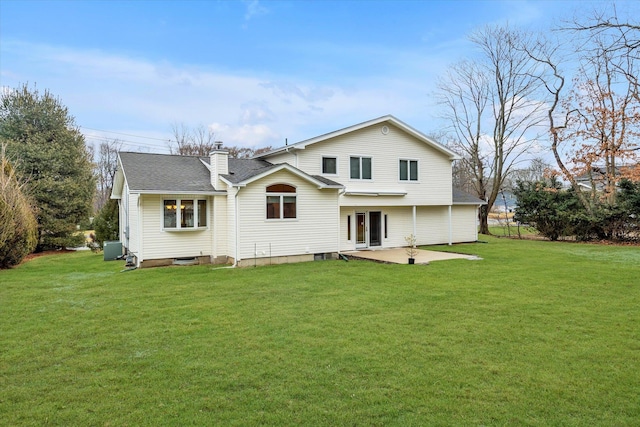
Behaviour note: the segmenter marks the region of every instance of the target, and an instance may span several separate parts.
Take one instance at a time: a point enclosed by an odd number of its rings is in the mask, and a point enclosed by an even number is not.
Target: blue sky
[[[285,138],[292,143],[390,113],[426,134],[436,134],[442,125],[434,98],[435,84],[448,65],[475,54],[466,36],[487,24],[506,24],[544,31],[579,12],[600,8],[608,3],[599,1],[190,1],[65,1],[1,0],[0,5],[0,86],[12,88],[27,83],[52,92],[66,105],[90,143],[100,142],[101,138],[120,139],[128,151],[168,152],[167,144],[173,124],[210,127],[225,144],[254,147],[283,145]]]

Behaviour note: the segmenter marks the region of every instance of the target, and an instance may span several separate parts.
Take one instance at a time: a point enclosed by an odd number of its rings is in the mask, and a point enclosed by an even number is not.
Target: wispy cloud
[[[246,27],[249,21],[258,16],[264,15],[268,13],[268,9],[263,5],[261,4],[259,0],[244,0],[243,2],[246,7],[244,18],[244,27]]]
[[[250,146],[281,145],[285,138],[295,141],[333,130],[330,123],[338,123],[337,128],[385,114],[392,113],[409,120],[405,112],[415,115],[424,113],[424,97],[420,97],[414,82],[392,77],[363,77],[358,85],[320,84],[285,75],[268,78],[193,66],[178,65],[164,61],[154,61],[96,50],[80,50],[7,40],[2,43],[3,81],[12,86],[28,82],[50,90],[61,98],[80,125],[107,130],[154,134],[165,130],[169,136],[171,123],[183,123],[189,126],[210,125],[220,139],[231,145]],[[159,143],[159,150],[166,150],[166,144]]]

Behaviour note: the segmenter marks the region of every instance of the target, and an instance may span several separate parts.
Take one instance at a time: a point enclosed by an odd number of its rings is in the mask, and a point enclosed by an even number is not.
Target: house
[[[120,202],[120,238],[126,251],[135,257],[135,264],[142,267],[187,262],[244,265],[276,263],[332,258],[345,251],[406,246],[405,237],[414,234],[418,244],[447,244],[477,240],[477,209],[485,202],[452,188],[452,162],[460,158],[457,154],[392,116],[388,115],[270,151],[251,159],[231,159],[219,142],[209,157],[200,157],[124,152],[120,152],[112,197]]]

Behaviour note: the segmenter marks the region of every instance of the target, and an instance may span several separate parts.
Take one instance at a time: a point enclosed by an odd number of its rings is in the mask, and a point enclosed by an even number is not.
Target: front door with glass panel
[[[367,244],[366,233],[367,229],[366,224],[366,213],[356,213],[356,248],[366,248]]]
[[[369,246],[381,246],[381,212],[377,211],[378,212],[369,212]]]
[[[356,213],[356,248],[358,249],[376,246],[381,246],[382,229],[381,224],[381,212],[377,211],[368,213],[362,212]]]

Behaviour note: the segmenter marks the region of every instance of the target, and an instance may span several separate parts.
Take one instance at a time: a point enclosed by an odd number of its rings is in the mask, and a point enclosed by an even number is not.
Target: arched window
[[[296,218],[296,188],[287,184],[273,184],[266,188],[267,195],[266,196],[266,219],[292,219]]]

